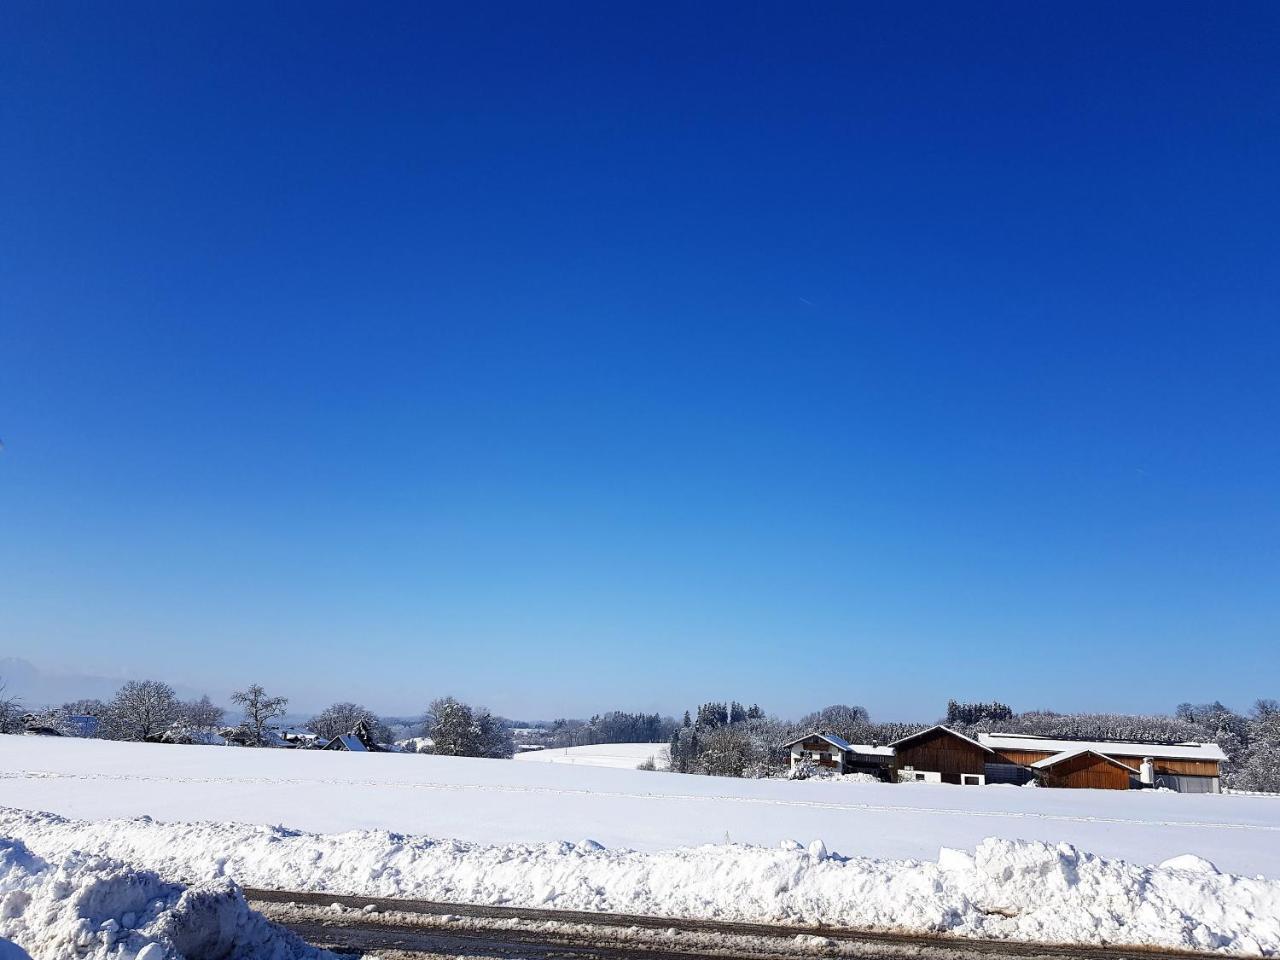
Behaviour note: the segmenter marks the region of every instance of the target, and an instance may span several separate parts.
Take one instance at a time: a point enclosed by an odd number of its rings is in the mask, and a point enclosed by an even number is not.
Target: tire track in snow
[[[85,774],[32,771],[0,771],[0,779],[63,780],[211,785],[215,784],[312,787],[321,786],[358,787],[382,789],[551,795],[630,800],[727,803],[834,811],[1027,820],[1136,826],[1230,830],[1280,833],[1280,825],[1219,822],[1215,821],[1150,819],[1062,814],[1028,811],[979,810],[953,808],[736,796],[716,794],[679,794],[648,792],[642,793],[510,784],[467,784],[424,782],[396,782],[323,778],[219,777],[188,777],[122,774]]]

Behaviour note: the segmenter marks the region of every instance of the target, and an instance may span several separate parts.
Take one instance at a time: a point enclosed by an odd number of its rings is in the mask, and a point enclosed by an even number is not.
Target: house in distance
[[[892,747],[869,744],[851,744],[836,735],[814,732],[782,745],[790,751],[790,764],[793,772],[806,763],[840,774],[864,773],[886,778],[891,770],[894,753]]]
[[[833,773],[871,773],[886,781],[947,783],[970,786],[1037,783],[1044,787],[1109,789],[1162,788],[1191,793],[1220,793],[1220,764],[1227,759],[1220,747],[1212,743],[1167,743],[1069,740],[1014,733],[979,733],[975,739],[940,724],[899,739],[888,746],[850,744],[837,736],[814,731],[784,746],[789,749],[793,773],[807,763]]]
[[[383,748],[377,744],[366,721],[360,719],[350,733],[335,736],[320,749],[353,752],[383,752]]]

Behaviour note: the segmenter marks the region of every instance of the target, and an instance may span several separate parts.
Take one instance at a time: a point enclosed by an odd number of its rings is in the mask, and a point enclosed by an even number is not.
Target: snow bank
[[[44,860],[19,841],[0,839],[0,960],[52,960],[56,958],[164,960],[188,957],[217,960],[336,960],[333,954],[315,949],[250,909],[236,884],[225,878],[187,888],[163,880],[155,873],[130,869],[115,860],[75,851]]]
[[[1036,941],[1146,945],[1268,956],[1280,954],[1280,882],[1224,875],[1202,858],[1182,857],[1158,866],[1140,866],[1087,854],[1067,844],[988,839],[972,851],[942,850],[938,862],[841,857],[820,842],[764,847],[729,844],[650,852],[602,848],[597,842],[484,845],[374,831],[313,834],[273,827],[218,823],[158,823],[148,818],[99,822],[70,821],[54,815],[0,808],[0,834],[15,835],[40,855],[56,859],[80,848],[142,864],[170,879],[232,878],[246,886],[365,895],[746,921],[836,925]]]

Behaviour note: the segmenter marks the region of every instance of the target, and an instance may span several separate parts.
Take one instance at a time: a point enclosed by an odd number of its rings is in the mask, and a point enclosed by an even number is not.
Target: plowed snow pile
[[[43,859],[19,841],[0,839],[0,959],[22,958],[19,947],[36,960],[135,958],[142,960],[175,960],[192,957],[201,960],[336,960],[333,954],[315,949],[250,909],[235,882],[226,878],[205,882],[189,888],[163,880],[155,873],[128,868],[118,861],[91,854],[70,852]]]
[[[168,879],[195,881],[229,877],[244,885],[282,889],[760,922],[813,923],[1053,942],[1142,944],[1257,955],[1280,954],[1280,882],[1220,874],[1210,862],[1189,855],[1149,867],[1100,858],[1066,844],[988,839],[973,852],[944,849],[937,862],[838,857],[817,843],[769,848],[730,844],[647,852],[605,849],[594,842],[484,845],[374,831],[314,834],[272,827],[222,823],[159,823],[148,818],[94,822],[71,821],[54,815],[0,808],[0,835],[18,837],[39,855],[59,860],[77,849],[115,857],[152,869]]]

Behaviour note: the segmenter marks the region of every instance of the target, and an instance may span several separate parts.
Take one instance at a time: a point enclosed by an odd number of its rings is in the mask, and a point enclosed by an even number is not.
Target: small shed
[[[1087,748],[1065,751],[1035,762],[1030,765],[1038,780],[1046,787],[1085,788],[1127,790],[1139,778],[1139,770],[1128,766],[1111,757]]]
[[[966,785],[985,785],[985,765],[988,757],[995,753],[990,748],[943,725],[937,725],[901,739],[891,744],[895,752],[895,767],[899,781],[938,782]]]

